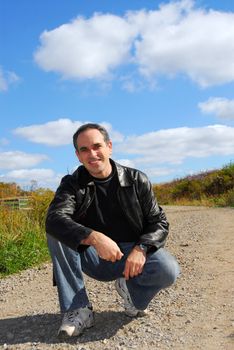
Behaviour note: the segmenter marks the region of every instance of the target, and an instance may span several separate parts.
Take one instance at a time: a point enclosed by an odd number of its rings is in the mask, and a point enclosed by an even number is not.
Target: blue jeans
[[[122,277],[127,257],[135,244],[133,243],[119,243],[119,246],[124,255],[120,261],[112,262],[106,261],[100,258],[94,248],[90,246],[81,253],[75,251],[58,241],[49,235],[47,235],[48,246],[52,258],[54,275],[57,286],[61,312],[71,311],[89,304],[89,302],[84,283],[83,272],[90,277],[100,281],[112,281]],[[179,265],[173,256],[163,248],[153,253],[147,254],[147,258],[144,267],[143,272],[139,275],[126,281],[129,292],[133,303],[136,308],[140,310],[144,310],[155,295],[162,289],[168,287],[174,283],[179,274]]]

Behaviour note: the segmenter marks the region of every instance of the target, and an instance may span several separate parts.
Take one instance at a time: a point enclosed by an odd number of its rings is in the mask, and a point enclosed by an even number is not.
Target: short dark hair
[[[77,139],[80,133],[81,133],[89,129],[95,129],[99,130],[102,135],[103,135],[105,143],[107,143],[111,140],[110,139],[109,135],[106,129],[102,126],[98,124],[94,123],[88,123],[80,126],[74,134],[73,137],[73,144],[76,150],[78,151],[77,143]]]

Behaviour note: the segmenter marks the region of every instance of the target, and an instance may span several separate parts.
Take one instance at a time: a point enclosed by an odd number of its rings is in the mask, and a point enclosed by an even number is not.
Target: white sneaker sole
[[[94,326],[94,317],[91,318],[93,319],[89,319],[87,323],[83,327],[76,331],[76,328],[71,335],[66,329],[62,329],[60,328],[58,332],[58,338],[61,340],[68,338],[79,336],[87,329],[88,329]]]

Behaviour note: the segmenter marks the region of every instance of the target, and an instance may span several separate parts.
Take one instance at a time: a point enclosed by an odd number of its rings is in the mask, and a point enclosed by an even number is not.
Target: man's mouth
[[[91,159],[93,160],[89,160],[89,164],[91,165],[96,164],[101,160],[99,159]]]

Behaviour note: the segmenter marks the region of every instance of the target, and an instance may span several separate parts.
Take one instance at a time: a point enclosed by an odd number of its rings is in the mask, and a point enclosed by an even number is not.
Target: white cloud
[[[32,154],[26,153],[19,151],[10,151],[6,152],[0,152],[0,169],[19,169],[23,167],[28,168],[28,167],[32,167],[38,164],[44,160],[45,160],[49,158],[45,155],[41,154]]]
[[[135,166],[135,164],[133,160],[122,158],[123,159],[119,159],[115,160],[120,164],[128,167],[134,168]]]
[[[72,137],[75,132],[84,122],[78,121],[72,121],[69,119],[63,118],[65,119],[59,119],[55,121],[48,122],[44,124],[33,125],[25,127],[21,127],[14,129],[13,133],[26,139],[32,142],[43,144],[51,146],[58,146],[63,145],[72,144]],[[113,130],[112,126],[108,123],[104,122],[100,122],[106,128],[109,133],[112,140],[118,142],[122,141],[123,137],[119,132]]]
[[[230,82],[234,80],[234,13],[202,9],[195,6],[196,2],[192,0],[183,0],[160,5],[157,10],[148,11],[144,10],[129,12],[122,16],[106,14],[94,14],[90,19],[78,18],[53,30],[44,32],[40,37],[41,44],[35,53],[35,60],[41,68],[47,71],[54,71],[60,73],[64,78],[79,79],[92,79],[109,77],[115,68],[127,64],[137,68],[141,74],[148,79],[163,75],[173,77],[178,74],[184,74],[203,87]],[[133,81],[128,80],[124,82],[124,88],[131,91],[135,91],[135,85]]]
[[[43,144],[51,146],[56,146],[70,144],[72,143],[72,136],[74,133],[82,123],[78,121],[74,121],[74,122],[69,119],[63,118],[64,119],[59,119],[55,121],[48,122],[44,124],[37,124],[29,126],[16,128],[13,132],[14,134],[22,137],[32,142]]]
[[[23,180],[21,179],[28,180],[39,180],[37,179],[43,180],[41,179],[45,180],[48,178],[53,178],[55,174],[53,170],[49,169],[20,169],[18,170],[14,170],[7,173],[7,176],[13,179]]]
[[[147,20],[142,27],[141,32],[141,36],[136,43],[136,57],[142,72],[148,76],[156,74],[164,74],[172,77],[179,73],[185,74],[200,85],[204,87],[216,84],[220,84],[234,80],[234,68],[233,64],[234,56],[234,13],[229,13],[207,10],[193,8],[194,1],[181,1],[172,3],[162,6],[159,11],[148,12],[147,16]]]
[[[203,113],[208,114],[212,114],[216,116],[221,119],[232,120],[234,120],[234,100],[226,99],[228,98],[216,97],[212,97],[207,100],[207,101],[199,103],[198,106]]]
[[[156,84],[153,80],[149,80],[145,81],[140,78],[137,74],[133,73],[135,74],[130,74],[122,76],[120,79],[120,81],[122,85],[122,89],[130,93],[140,92],[146,88],[150,90],[154,90],[156,85]]]
[[[131,168],[138,168],[145,172],[149,178],[157,178],[161,176],[166,176],[171,174],[175,172],[175,169],[167,168],[156,167],[154,163],[152,161],[147,164],[144,163],[136,159],[132,159],[122,158],[124,159],[119,159],[115,160],[120,164]]]
[[[8,90],[9,86],[19,81],[20,79],[14,72],[10,71],[3,71],[3,70],[0,66],[0,92],[6,92]]]
[[[180,164],[187,158],[200,158],[217,155],[234,155],[234,128],[221,125],[214,125],[212,126],[193,128],[184,127],[172,129],[168,129],[152,132],[138,136],[129,137],[122,143],[116,146],[116,151],[136,157],[132,160],[137,167],[140,165],[146,167],[155,164],[165,163],[176,164]]]
[[[10,182],[14,182],[18,183],[22,186],[26,186],[30,187],[30,184],[35,181],[37,186],[40,187],[45,187],[56,188],[61,180],[62,174],[56,174],[53,170],[49,169],[39,168],[35,168],[33,169],[23,169],[13,170],[7,173],[0,176],[1,177],[1,181]]]
[[[114,130],[111,124],[106,122],[101,122],[100,124],[106,129],[112,141],[118,143],[123,141],[124,137],[120,132]]]
[[[157,178],[161,176],[166,176],[172,174],[176,171],[175,169],[167,168],[157,168],[151,167],[153,168],[148,168],[144,170],[146,174],[147,174],[149,178]]]
[[[63,78],[71,78],[86,79],[102,77],[108,75],[111,69],[123,63],[128,59],[129,51],[134,34],[134,28],[128,24],[125,19],[117,16],[108,14],[104,15],[100,14],[95,14],[92,18],[88,19],[80,17],[51,31],[46,31],[40,36],[41,45],[35,54],[35,60],[45,71],[56,71],[62,73]]]

